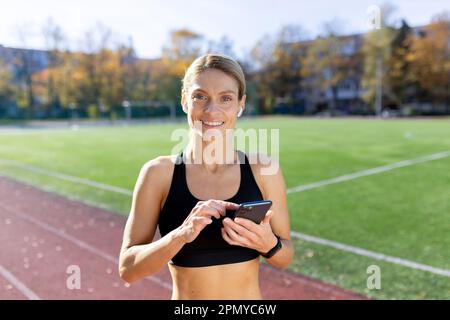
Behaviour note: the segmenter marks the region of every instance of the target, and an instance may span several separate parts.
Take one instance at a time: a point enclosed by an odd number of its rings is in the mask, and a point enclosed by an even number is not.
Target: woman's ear
[[[181,99],[181,103],[182,107],[184,113],[186,114],[188,113],[187,102],[185,95],[186,94],[183,94]]]
[[[241,117],[245,109],[245,107],[246,95],[242,95],[244,96],[241,99],[239,105],[240,103],[240,109],[237,116],[240,117]]]

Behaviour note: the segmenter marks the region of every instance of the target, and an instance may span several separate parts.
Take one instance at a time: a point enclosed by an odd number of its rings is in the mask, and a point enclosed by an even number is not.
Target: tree
[[[58,91],[58,96],[60,100],[62,106],[66,108],[72,108],[80,104],[82,100],[82,96],[79,85],[82,81],[82,73],[79,67],[78,62],[82,54],[74,52],[74,54],[68,50],[64,50],[60,55],[61,62],[55,74],[55,82],[59,84],[57,85]]]
[[[251,80],[257,82],[257,107],[259,113],[270,113],[277,100],[285,102],[287,106],[292,108],[295,103],[296,95],[300,89],[301,85],[301,68],[300,57],[302,53],[302,41],[305,37],[305,33],[302,27],[298,25],[285,25],[273,37],[266,35],[259,40],[250,52],[250,59],[253,63]]]
[[[170,44],[164,47],[161,62],[160,73],[156,76],[157,78],[158,93],[156,98],[159,100],[166,101],[176,104],[180,104],[181,80],[185,72],[194,59],[201,55],[203,44],[203,36],[187,29],[181,29],[170,32]]]
[[[59,93],[61,90],[60,86],[64,84],[56,81],[56,79],[59,67],[62,62],[62,57],[63,45],[65,41],[65,37],[61,28],[52,19],[48,19],[42,30],[48,53],[48,65],[46,101],[47,107],[47,116],[52,107],[59,107],[60,101]]]
[[[18,84],[17,101],[18,106],[27,109],[27,115],[30,119],[34,115],[36,106],[35,95],[34,96],[32,75],[35,70],[35,66],[32,55],[33,51],[25,49],[18,50],[18,54],[14,62],[16,73],[20,83]],[[30,31],[24,26],[17,26],[16,29],[17,36],[23,47],[26,48]]]
[[[82,108],[96,108],[102,113],[110,112],[113,107],[121,104],[123,97],[123,72],[121,66],[120,56],[111,48],[112,36],[112,31],[108,28],[101,24],[97,24],[85,33],[84,44],[84,52],[77,55],[76,61],[77,65],[75,73],[77,80],[77,100]]]
[[[338,86],[351,75],[352,69],[352,61],[357,53],[354,45],[352,37],[345,37],[340,35],[336,20],[325,24],[325,34],[307,44],[305,57],[302,59],[303,65],[302,75],[309,80],[305,82],[306,87],[313,91],[317,88],[320,90],[319,96],[330,92],[331,98],[328,104],[331,115],[335,115],[338,102]]]
[[[123,80],[123,66],[121,63],[118,51],[113,51],[113,50],[104,48],[104,49],[97,53],[97,67],[99,91],[99,98],[98,102],[103,109],[102,111],[111,111],[112,108],[120,106],[124,99],[123,92],[124,94],[122,78]]]
[[[450,35],[450,17],[446,14],[441,14],[434,18],[430,24],[425,26],[421,36],[413,38],[411,52],[408,59],[410,63],[414,80],[418,82],[420,86],[426,93],[426,98],[437,104],[446,104],[446,113],[450,113],[450,47],[449,43]]]
[[[15,94],[16,92],[15,87],[12,83],[12,75],[9,69],[7,64],[0,60],[0,108],[5,106],[15,100]]]
[[[412,33],[411,29],[404,19],[399,29],[395,33],[391,45],[391,54],[388,63],[388,84],[389,90],[393,104],[399,106],[408,101],[408,93],[414,84],[411,75],[411,68],[410,63],[408,60],[408,55],[410,54],[411,46]]]

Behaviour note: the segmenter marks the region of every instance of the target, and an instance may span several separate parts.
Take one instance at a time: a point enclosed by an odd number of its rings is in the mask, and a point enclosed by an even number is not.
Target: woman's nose
[[[215,112],[219,112],[221,109],[218,103],[213,101],[210,101],[205,107],[204,112],[212,113]]]

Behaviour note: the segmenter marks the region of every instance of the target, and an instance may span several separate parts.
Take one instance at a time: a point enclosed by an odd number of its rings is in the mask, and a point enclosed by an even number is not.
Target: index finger
[[[215,200],[213,201],[221,205],[227,209],[237,209],[239,208],[239,204],[238,204],[231,202],[220,200]]]

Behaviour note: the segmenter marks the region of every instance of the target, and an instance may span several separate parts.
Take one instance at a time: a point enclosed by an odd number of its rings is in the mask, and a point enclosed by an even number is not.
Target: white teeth
[[[225,122],[215,122],[201,121],[205,124],[211,126],[219,126],[223,124]]]

